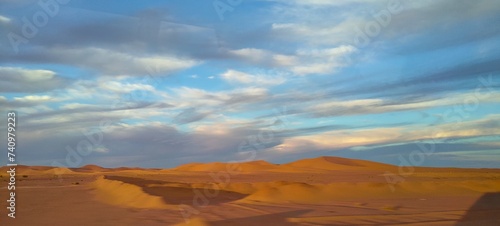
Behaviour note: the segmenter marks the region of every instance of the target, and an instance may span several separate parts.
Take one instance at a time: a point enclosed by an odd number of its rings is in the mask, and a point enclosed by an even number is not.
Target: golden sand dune
[[[178,171],[189,171],[200,172],[223,171],[238,171],[243,172],[266,171],[271,170],[279,168],[274,164],[265,161],[259,160],[261,161],[256,161],[236,163],[222,163],[218,162],[214,163],[193,163],[182,165],[173,169],[173,170]]]
[[[150,195],[144,192],[142,188],[136,185],[131,184],[123,182],[116,180],[111,180],[107,179],[103,176],[100,176],[97,180],[92,183],[92,187],[96,188],[95,192],[96,196],[99,200],[109,204],[120,206],[139,208],[164,209],[170,207],[165,203],[161,197]]]
[[[19,175],[58,175],[65,174],[67,175],[76,174],[76,172],[68,168],[61,167],[57,168],[58,167],[40,166],[29,166],[19,165],[15,167],[16,169],[16,174]],[[5,166],[0,168],[0,175],[5,176],[3,175],[7,175],[6,171],[9,171],[11,167],[10,167]]]
[[[245,173],[250,172],[306,172],[322,170],[374,170],[381,171],[391,169],[396,169],[396,167],[391,165],[367,161],[335,157],[320,157],[318,158],[305,159],[281,165],[274,164],[264,161],[255,161],[239,163],[223,163],[219,162],[215,163],[193,163],[182,165],[172,170],[176,171],[199,172],[222,171],[236,171]]]
[[[305,168],[325,170],[355,170],[359,169],[382,170],[392,169],[396,167],[391,165],[379,163],[368,161],[351,159],[336,157],[322,156],[324,157],[313,158],[300,160],[282,165],[287,166],[295,168]]]
[[[63,168],[18,166],[18,175],[31,175],[18,184],[20,218],[8,225],[37,225],[39,218],[49,225],[137,225],[341,225],[406,225],[500,225],[497,217],[500,213],[500,169],[471,169],[415,167],[412,174],[404,175],[398,174],[399,167],[373,162],[333,157],[312,158],[279,165],[261,161],[238,163],[193,163],[166,170],[131,168],[124,167],[113,169],[90,165],[74,169]],[[393,183],[388,182],[384,174],[388,171],[399,177],[400,181]],[[93,217],[79,217],[78,212],[85,213]],[[2,167],[4,176],[8,167]],[[60,176],[59,180],[54,180],[54,175]],[[0,222],[8,220],[0,217]],[[38,211],[29,211],[35,207]]]
[[[131,171],[138,170],[143,171],[144,169],[136,167],[118,167],[120,168],[109,169],[107,170],[122,171]],[[150,170],[154,170],[152,169],[147,169]]]
[[[205,189],[224,191],[237,195],[232,199],[226,201],[240,203],[250,202],[273,203],[329,204],[342,200],[346,200],[354,198],[389,197],[410,197],[417,198],[422,196],[444,196],[470,194],[479,194],[487,192],[500,192],[500,181],[478,182],[473,181],[457,182],[407,182],[397,185],[395,191],[388,190],[386,182],[342,182],[322,184],[312,184],[300,182],[274,181],[270,182],[236,183],[219,184],[215,183],[190,183],[190,184],[143,180],[129,177],[109,177],[115,179],[108,179],[101,177],[94,183],[94,187],[98,189],[98,194],[105,194],[109,197],[106,202],[117,205],[124,204],[116,200],[122,200],[121,195],[136,197],[140,200],[157,200],[168,195],[177,197],[176,201],[172,201],[169,205],[179,204],[179,198],[189,202],[196,192],[201,193]],[[137,208],[165,208],[166,204],[164,201],[162,205],[150,206],[140,206]],[[126,201],[134,206],[133,200]],[[154,201],[146,201],[150,203]]]
[[[102,172],[109,171],[109,170],[100,166],[96,165],[88,164],[90,165],[86,165],[79,168],[72,168],[73,171],[78,172]]]
[[[257,201],[269,203],[280,203],[287,202],[317,204],[332,203],[341,200],[356,198],[387,197],[410,197],[417,198],[423,196],[446,196],[468,194],[479,194],[487,192],[500,192],[500,182],[491,181],[486,183],[448,182],[441,183],[433,182],[407,182],[397,186],[397,189],[393,192],[387,188],[387,183],[371,182],[341,183],[315,184],[289,182],[255,183],[246,189],[228,187],[240,192],[249,192],[250,195],[240,201]]]

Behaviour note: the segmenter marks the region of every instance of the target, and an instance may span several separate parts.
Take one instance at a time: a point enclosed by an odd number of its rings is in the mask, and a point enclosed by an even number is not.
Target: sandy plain
[[[429,225],[500,225],[500,169],[427,168],[423,167],[405,168],[368,161],[331,157],[318,157],[279,165],[261,161],[238,163],[191,163],[171,169],[158,169],[122,168],[108,169],[93,165],[70,169],[34,166],[17,166],[16,187],[16,219],[8,218],[7,201],[0,210],[0,225],[216,225]],[[0,172],[2,184],[1,200],[8,200],[6,167],[2,167]]]

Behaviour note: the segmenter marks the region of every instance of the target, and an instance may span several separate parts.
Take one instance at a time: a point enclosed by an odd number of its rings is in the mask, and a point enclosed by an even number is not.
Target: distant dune
[[[397,166],[381,163],[363,160],[345,158],[328,156],[304,159],[284,164],[274,164],[261,160],[246,162],[230,162],[226,163],[222,162],[204,163],[188,163],[174,168],[166,169],[147,169],[136,167],[105,168],[97,165],[87,165],[77,168],[61,168],[46,166],[28,166],[20,165],[16,168],[21,172],[27,174],[39,174],[45,172],[52,172],[56,168],[67,173],[92,173],[109,172],[132,171],[140,171],[144,172],[149,171],[178,172],[209,172],[226,171],[253,172],[295,172],[328,171],[355,171],[359,170],[382,171],[398,170]],[[458,168],[445,168],[423,167],[412,167],[419,169],[420,172],[432,171],[433,172],[441,172],[453,170],[461,170]],[[0,167],[2,172],[8,170],[7,166]],[[470,171],[479,169],[464,169]]]
[[[396,166],[386,164],[373,162],[369,161],[352,159],[336,157],[324,156],[323,157],[313,158],[300,160],[282,165],[287,166],[295,168],[305,168],[327,170],[355,170],[360,169],[367,170],[365,169],[376,170],[383,170],[394,169]]]
[[[173,169],[177,171],[203,171],[207,172],[212,171],[223,171],[238,170],[242,172],[266,171],[273,170],[279,168],[279,166],[262,160],[257,161],[246,162],[236,163],[193,163],[182,165]]]
[[[274,171],[277,172],[303,172],[319,170],[384,170],[395,169],[396,167],[392,165],[367,161],[336,157],[319,157],[315,158],[305,159],[285,164],[273,164],[262,160],[256,161],[237,163],[193,163],[182,165],[173,169],[177,171],[196,171],[200,172],[205,171],[223,171],[238,170],[242,172]]]

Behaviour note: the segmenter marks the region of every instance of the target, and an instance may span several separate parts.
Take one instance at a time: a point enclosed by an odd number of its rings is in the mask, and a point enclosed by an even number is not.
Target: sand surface
[[[183,165],[173,169],[150,169],[128,168],[106,169],[92,164],[76,169],[29,166],[19,166],[17,176],[16,219],[7,218],[6,201],[0,212],[0,225],[500,225],[500,169],[416,168],[410,175],[399,174],[399,167],[373,162],[332,157],[321,157],[277,165],[262,161],[242,163],[195,163]],[[0,170],[4,184],[0,196],[2,200],[8,200],[6,167]],[[387,172],[392,172],[399,180],[392,184],[387,182]]]

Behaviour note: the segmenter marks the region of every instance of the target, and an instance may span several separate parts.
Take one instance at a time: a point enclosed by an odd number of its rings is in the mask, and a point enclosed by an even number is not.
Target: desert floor
[[[129,168],[107,169],[91,165],[76,169],[18,166],[16,189],[16,219],[7,218],[7,201],[0,210],[0,225],[217,225],[411,225],[500,225],[500,169],[474,169],[409,167],[405,168],[365,161],[331,157],[311,158],[286,164],[276,165],[261,161],[242,163],[196,163],[184,165],[173,169],[145,169]],[[3,185],[0,194],[2,200],[8,199],[6,166],[1,171]]]

